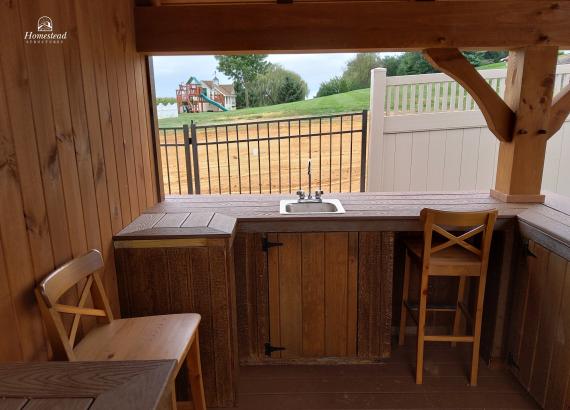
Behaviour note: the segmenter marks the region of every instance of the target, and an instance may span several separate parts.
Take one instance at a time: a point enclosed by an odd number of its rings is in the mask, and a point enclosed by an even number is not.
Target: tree
[[[396,75],[402,75],[423,74],[439,72],[431,66],[431,64],[424,59],[421,53],[417,52],[407,52],[400,56],[399,61],[398,67],[396,71]]]
[[[371,77],[371,70],[382,66],[382,61],[378,54],[374,53],[358,53],[354,58],[349,61],[342,75],[342,77],[346,82],[351,90],[361,89],[370,87]]]
[[[350,91],[349,86],[345,80],[341,77],[336,76],[338,77],[334,77],[328,81],[321,83],[318,91],[315,97],[320,97],[342,93]]]
[[[279,103],[285,103],[304,100],[308,93],[308,87],[306,82],[297,74],[293,72],[289,71],[284,77],[281,85],[278,91],[278,97]]]
[[[394,56],[390,55],[381,59],[381,65],[379,66],[386,68],[387,72],[387,76],[396,76],[398,71],[398,69],[400,62],[400,57],[398,56]]]
[[[218,70],[233,79],[236,90],[242,90],[245,107],[249,107],[250,103],[249,96],[249,88],[258,75],[265,73],[270,65],[266,60],[268,55],[262,54],[257,55],[223,56],[216,56]],[[238,95],[238,103],[239,101],[239,93]]]
[[[251,106],[263,106],[303,100],[308,93],[308,87],[305,81],[297,74],[278,65],[271,65],[266,72],[258,76],[251,84],[250,91],[250,100]]]

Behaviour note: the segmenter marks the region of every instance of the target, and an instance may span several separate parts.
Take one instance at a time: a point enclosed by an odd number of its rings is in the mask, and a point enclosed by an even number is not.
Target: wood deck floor
[[[507,370],[491,370],[485,366],[481,367],[478,387],[473,388],[468,385],[469,348],[465,346],[454,349],[443,344],[426,346],[424,385],[418,386],[414,383],[413,370],[415,356],[414,347],[395,348],[391,359],[383,363],[362,365],[265,365],[240,367],[239,408],[243,410],[258,410],[377,409],[532,409],[539,408]]]

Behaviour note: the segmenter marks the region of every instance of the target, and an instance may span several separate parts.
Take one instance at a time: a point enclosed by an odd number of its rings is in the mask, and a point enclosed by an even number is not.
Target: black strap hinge
[[[268,250],[272,247],[284,246],[283,245],[283,243],[279,242],[272,242],[270,241],[266,238],[262,238],[262,249],[264,252],[268,252]]]
[[[280,351],[287,350],[283,347],[277,347],[273,346],[269,343],[265,343],[264,345],[265,349],[265,355],[269,357],[271,357],[272,353],[276,351]]]

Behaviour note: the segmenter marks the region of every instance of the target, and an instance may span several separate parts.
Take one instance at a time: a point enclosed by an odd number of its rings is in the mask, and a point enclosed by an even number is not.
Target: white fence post
[[[385,110],[386,88],[386,68],[376,68],[371,71],[370,106],[370,122],[368,138],[366,173],[366,192],[382,191],[382,153]]]

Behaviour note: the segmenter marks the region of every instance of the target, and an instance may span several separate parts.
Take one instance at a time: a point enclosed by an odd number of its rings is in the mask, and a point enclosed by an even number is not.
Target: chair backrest
[[[491,240],[494,226],[497,217],[498,211],[494,209],[484,211],[466,212],[460,212],[446,211],[424,208],[421,212],[421,218],[424,224],[424,245],[423,254],[424,264],[429,265],[430,256],[438,252],[451,247],[459,246],[476,255],[483,263],[482,269],[486,270],[490,249]],[[433,234],[435,231],[448,241],[442,243],[432,244]],[[477,237],[476,236],[481,234],[481,239],[479,246],[466,240]],[[457,236],[450,232],[450,230],[460,230],[465,232]]]
[[[102,255],[98,250],[92,250],[87,253],[61,266],[46,277],[37,287],[35,292],[42,316],[45,322],[53,352],[54,360],[76,360],[73,351],[81,316],[94,316],[106,323],[110,323],[114,318],[98,272],[104,267]],[[77,304],[72,305],[60,303],[60,299],[68,290],[77,285],[82,285]],[[63,313],[73,315],[73,319],[69,333],[66,329],[62,317]],[[84,307],[90,296],[94,307]]]

